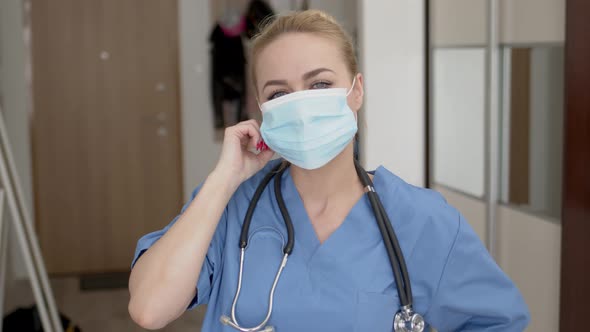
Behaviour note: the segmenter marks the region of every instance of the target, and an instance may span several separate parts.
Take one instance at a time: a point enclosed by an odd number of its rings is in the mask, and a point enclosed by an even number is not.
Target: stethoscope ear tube
[[[401,306],[413,305],[413,296],[408,272],[406,263],[396,235],[394,231],[389,218],[379,198],[376,199],[377,203],[379,207],[380,212],[383,217],[386,228],[388,234],[391,239],[392,244],[398,258],[398,262],[401,270],[404,286],[406,293],[407,303]],[[375,191],[374,195],[378,197],[378,195]]]
[[[286,169],[286,167],[280,171],[275,179],[275,183],[274,187],[276,199],[284,221],[287,231],[288,238],[287,243],[283,250],[283,254],[290,255],[293,249],[294,243],[294,228],[289,214],[282,195],[281,185],[282,175]]]
[[[275,175],[276,175],[282,164],[278,163],[271,171],[267,173],[257,188],[252,198],[251,202],[254,202],[254,204],[250,204],[246,213],[243,224],[240,237],[240,241],[239,245],[241,249],[245,249],[248,243],[248,239],[249,229],[253,214],[261,195],[268,184]]]
[[[408,304],[407,293],[405,290],[402,273],[399,264],[397,263],[397,259],[395,251],[393,247],[392,242],[389,237],[385,224],[380,212],[378,212],[378,204],[376,203],[377,199],[373,193],[369,191],[368,196],[371,204],[375,212],[377,224],[380,230],[386,249],[390,262],[398,292],[399,297],[401,306]]]
[[[393,230],[389,219],[385,211],[377,194],[374,189],[372,181],[366,172],[355,159],[355,167],[358,175],[363,185],[369,189],[367,193],[370,203],[375,214],[375,218],[383,239],[390,262],[399,296],[401,306],[412,305],[412,293],[405,261],[397,238]]]
[[[273,310],[274,294],[280,277],[286,265],[287,260],[293,249],[294,243],[294,228],[282,196],[281,187],[281,179],[283,174],[287,167],[283,167],[283,163],[278,163],[263,179],[257,188],[253,196],[245,216],[240,237],[240,263],[237,288],[232,305],[231,318],[225,315],[221,316],[220,320],[222,324],[231,326],[239,331],[248,332],[271,332],[275,330],[272,326],[265,326],[269,320]],[[275,196],[286,226],[288,235],[288,241],[284,248],[284,255],[274,280],[269,296],[269,304],[266,317],[258,326],[247,328],[241,327],[237,321],[236,312],[237,302],[241,293],[243,270],[245,253],[248,242],[249,227],[252,219],[255,208],[264,190],[273,177],[275,177]]]

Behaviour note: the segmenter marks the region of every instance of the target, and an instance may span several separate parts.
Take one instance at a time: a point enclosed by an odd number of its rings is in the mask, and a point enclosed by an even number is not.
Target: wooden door
[[[136,242],[141,235],[162,227],[177,213],[181,204],[182,188],[179,114],[177,1],[168,0],[53,0],[31,2],[34,113],[32,117],[33,171],[37,228],[48,269],[52,273],[83,273],[125,271],[129,269]]]

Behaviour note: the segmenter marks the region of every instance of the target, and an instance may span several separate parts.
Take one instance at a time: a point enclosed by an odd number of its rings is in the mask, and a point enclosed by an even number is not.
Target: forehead
[[[321,36],[315,35],[311,33],[286,33],[275,40],[268,45],[259,53],[256,64],[257,86],[266,81],[275,79],[294,80],[300,79],[303,74],[311,70],[323,67],[331,69],[335,71],[337,75],[344,75],[347,69],[340,51],[337,44],[334,40]]]

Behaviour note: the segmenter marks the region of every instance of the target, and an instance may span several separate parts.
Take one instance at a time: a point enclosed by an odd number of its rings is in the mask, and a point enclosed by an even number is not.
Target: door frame
[[[588,242],[590,238],[590,97],[587,88],[590,84],[590,45],[587,34],[590,29],[590,3],[586,0],[566,0],[566,31],[564,84],[565,82],[564,107],[564,142],[562,210],[562,235],[560,307],[560,331],[574,331],[587,324],[587,316],[590,311],[590,284],[587,279],[590,274],[590,246]]]

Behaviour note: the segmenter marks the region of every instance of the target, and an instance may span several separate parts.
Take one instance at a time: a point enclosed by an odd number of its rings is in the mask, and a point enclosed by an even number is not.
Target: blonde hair
[[[256,74],[255,70],[257,58],[261,51],[279,37],[286,33],[310,33],[330,39],[335,41],[339,48],[343,59],[351,75],[355,75],[358,71],[357,60],[352,40],[339,23],[331,16],[322,11],[316,10],[306,10],[268,18],[266,22],[262,24],[262,29],[253,39],[250,58],[250,73],[252,78],[252,82],[256,87]]]

